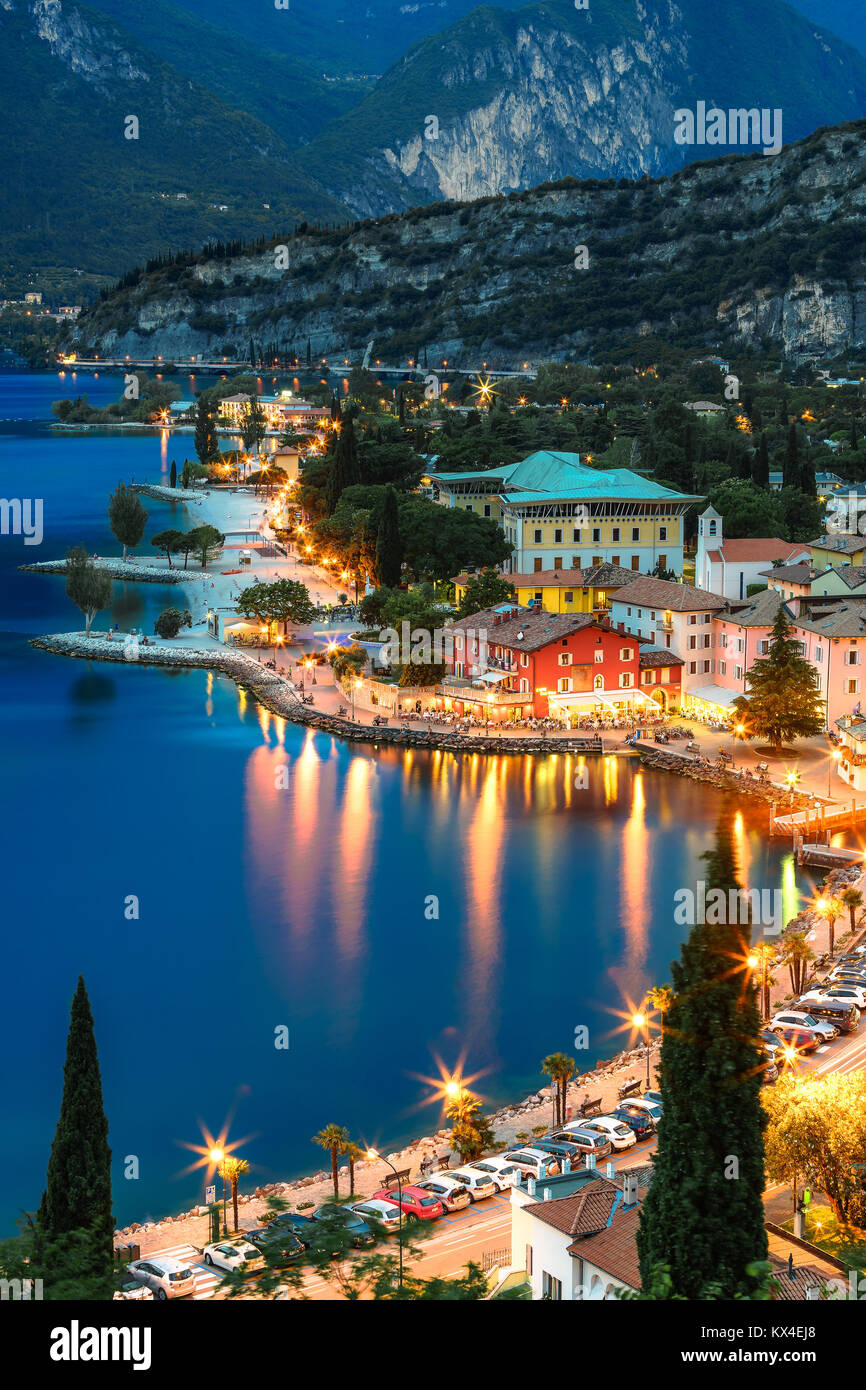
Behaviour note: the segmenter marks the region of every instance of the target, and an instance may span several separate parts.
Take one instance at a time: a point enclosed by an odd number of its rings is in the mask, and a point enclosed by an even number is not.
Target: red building
[[[590,613],[556,614],[544,611],[515,610],[504,605],[459,621],[453,626],[454,648],[448,673],[497,687],[502,696],[524,695],[526,700],[511,708],[538,718],[551,715],[570,725],[597,714],[661,712],[670,696],[658,693],[679,684],[679,659],[667,652],[667,665],[649,664],[642,680],[640,654],[642,641],[611,628],[606,615],[599,618]]]

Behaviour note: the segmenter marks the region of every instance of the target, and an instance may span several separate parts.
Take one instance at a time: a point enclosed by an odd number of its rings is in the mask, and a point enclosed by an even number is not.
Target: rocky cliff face
[[[548,0],[511,13],[493,8],[478,9],[441,34],[424,40],[395,65],[356,110],[331,125],[314,143],[311,151],[327,187],[362,216],[403,209],[429,198],[478,198],[563,177],[658,175],[688,160],[724,151],[676,144],[674,112],[702,100],[723,109],[779,109],[785,141],[802,138],[818,127],[866,115],[866,60],[777,0],[765,0],[761,7],[734,0],[716,15],[704,0],[594,0],[582,11],[570,0]]]
[[[376,356],[398,363],[427,347],[430,363],[446,356],[513,366],[530,357],[584,355],[599,361],[606,350],[646,334],[693,346],[773,345],[792,357],[833,353],[851,345],[866,345],[866,266],[862,228],[866,197],[866,121],[820,133],[772,158],[760,154],[689,167],[665,179],[624,183],[568,180],[524,193],[461,205],[442,204],[346,229],[294,236],[261,252],[168,267],[111,296],[78,323],[81,340],[105,354],[182,356],[218,351],[227,341],[243,352],[251,336],[264,349],[303,351],[308,337],[315,354],[357,355],[372,338]]]

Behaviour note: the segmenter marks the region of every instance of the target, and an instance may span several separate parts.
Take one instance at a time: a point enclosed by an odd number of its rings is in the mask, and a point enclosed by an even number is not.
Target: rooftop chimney
[[[615,1176],[615,1167],[613,1161],[609,1160],[605,1165],[605,1173],[608,1178],[612,1180]]]
[[[537,1184],[535,1178],[530,1175],[527,1179],[527,1191],[530,1196],[534,1197],[536,1194],[536,1188]]]
[[[636,1205],[638,1198],[638,1178],[637,1173],[631,1172],[627,1172],[622,1176],[624,1177],[623,1188],[623,1206],[628,1207]]]
[[[586,1153],[584,1161],[584,1165],[587,1170],[592,1170],[596,1168],[596,1156],[591,1153]]]

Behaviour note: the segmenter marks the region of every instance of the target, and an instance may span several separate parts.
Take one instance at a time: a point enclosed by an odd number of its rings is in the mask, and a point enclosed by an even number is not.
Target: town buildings
[[[746,599],[750,585],[763,585],[765,571],[774,565],[810,561],[809,545],[791,544],[778,537],[725,539],[723,533],[723,518],[709,506],[699,517],[695,577],[696,586],[731,600]]]
[[[291,392],[283,392],[278,396],[272,397],[260,396],[259,400],[268,430],[284,430],[292,427],[299,430],[311,427],[315,428],[325,419],[331,416],[327,408],[295,398]],[[239,393],[222,399],[219,408],[220,419],[235,429],[240,429],[249,411],[250,397],[247,393]]]
[[[588,568],[608,563],[642,573],[657,569],[683,573],[683,514],[697,498],[676,492],[627,469],[595,470],[582,463],[579,454],[540,451],[515,464],[474,472],[430,472],[424,481],[433,499],[443,506],[463,508],[497,521],[514,550],[504,570],[519,575]]]
[[[514,588],[516,601],[521,607],[537,607],[552,612],[601,612],[608,608],[612,595],[634,580],[634,571],[605,563],[582,570],[556,570],[525,574],[512,573],[507,576]],[[455,601],[460,603],[472,576],[463,572],[451,581],[455,587]]]
[[[670,652],[683,662],[681,678],[682,693],[698,695],[702,688],[712,685],[715,659],[713,617],[728,606],[723,596],[684,584],[673,583],[648,576],[639,576],[630,584],[611,595],[610,610],[612,624],[620,630],[633,634]]]

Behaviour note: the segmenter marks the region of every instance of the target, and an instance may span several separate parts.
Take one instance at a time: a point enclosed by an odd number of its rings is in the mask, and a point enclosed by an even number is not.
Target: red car
[[[393,1202],[401,1206],[404,1216],[420,1220],[432,1220],[444,1214],[444,1208],[440,1200],[421,1188],[411,1185],[404,1185],[400,1194],[396,1187],[383,1189],[373,1194],[375,1199]]]

